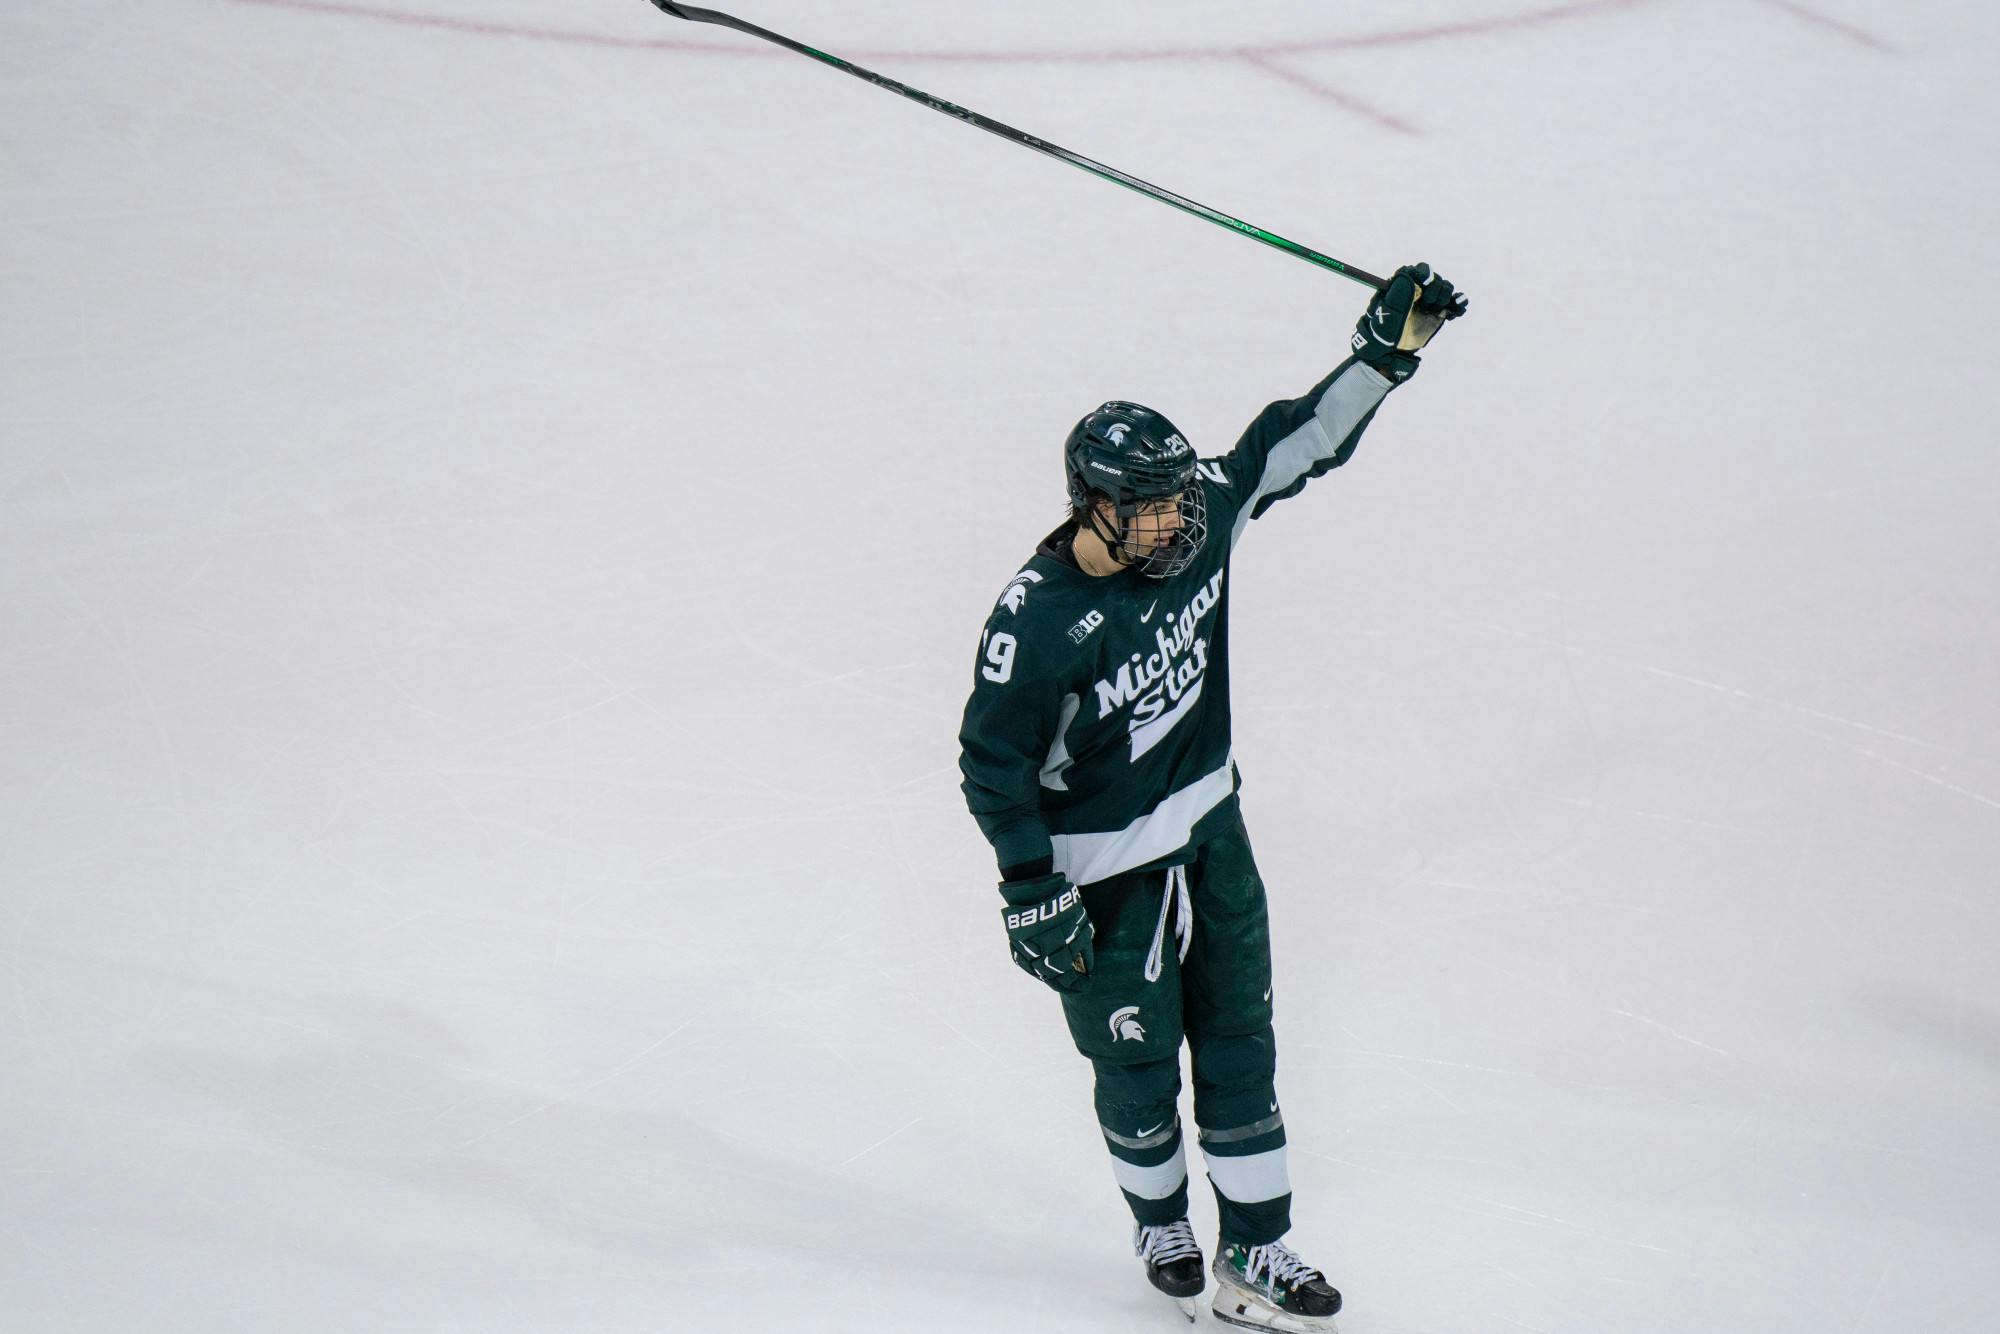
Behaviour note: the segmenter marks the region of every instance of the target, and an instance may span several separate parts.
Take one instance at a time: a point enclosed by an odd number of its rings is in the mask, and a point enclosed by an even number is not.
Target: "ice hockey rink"
[[[1061,509],[1061,437],[1103,398],[1151,402],[1217,455],[1267,401],[1301,394],[1343,357],[1363,288],[781,50],[629,0],[8,0],[0,15],[0,1321],[7,1334],[1169,1331],[1186,1326],[1145,1283],[1058,1005],[1009,963],[990,856],[957,793],[956,732],[985,612]],[[2000,1239],[2000,457],[1995,457],[2000,13],[1984,0],[1404,0],[1398,5],[721,0],[726,9],[1377,272],[1427,259],[1472,296],[1343,467],[1250,527],[1233,570],[1236,759],[1275,922],[1280,1093],[1291,1139],[1296,1247],[1345,1291],[1344,1334],[1760,1334],[2000,1330],[1989,1269]],[[1212,1248],[1215,1209],[1194,1154],[1196,1233]]]

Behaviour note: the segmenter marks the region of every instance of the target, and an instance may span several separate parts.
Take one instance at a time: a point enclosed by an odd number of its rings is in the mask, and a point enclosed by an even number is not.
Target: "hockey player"
[[[1384,397],[1417,370],[1419,350],[1467,301],[1422,264],[1403,267],[1356,325],[1352,356],[1304,396],[1265,407],[1228,455],[1203,461],[1164,415],[1133,403],[1108,402],[1076,424],[1063,450],[1072,513],[1006,586],[986,624],[961,730],[963,793],[1000,866],[1004,921],[1015,963],[1059,992],[1073,1041],[1095,1067],[1095,1107],[1117,1182],[1136,1220],[1134,1242],[1151,1281],[1189,1311],[1204,1286],[1202,1255],[1188,1222],[1188,1186],[1178,1105],[1181,1042],[1190,1047],[1194,1119],[1220,1215],[1212,1312],[1229,1323],[1294,1331],[1320,1330],[1342,1302],[1324,1276],[1281,1242],[1291,1224],[1285,1129],[1276,1095],[1269,932],[1264,891],[1239,812],[1231,742],[1227,640],[1229,556],[1251,520],[1349,458]]]

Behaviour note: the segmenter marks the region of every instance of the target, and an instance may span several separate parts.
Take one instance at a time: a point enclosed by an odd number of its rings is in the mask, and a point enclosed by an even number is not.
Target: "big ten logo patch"
[[[1074,643],[1080,644],[1104,623],[1104,616],[1100,611],[1093,609],[1070,628],[1068,634]]]

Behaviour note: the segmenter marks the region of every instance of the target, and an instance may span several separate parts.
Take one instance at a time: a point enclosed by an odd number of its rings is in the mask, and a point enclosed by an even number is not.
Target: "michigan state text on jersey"
[[[1051,867],[1079,885],[1179,859],[1197,835],[1228,815],[1235,786],[1230,760],[1227,633],[1229,554],[1252,518],[1347,458],[1390,385],[1363,362],[1352,361],[1303,398],[1268,406],[1227,457],[1201,462],[1167,419],[1134,405],[1106,404],[1078,430],[1101,423],[1114,450],[1135,454],[1160,436],[1160,453],[1184,456],[1190,502],[1180,506],[1180,529],[1161,547],[1173,572],[1149,577],[1136,567],[1097,577],[1078,564],[1073,549],[1081,529],[1073,521],[1049,536],[1004,589],[982,631],[980,661],[960,736],[967,803],[1005,869],[1051,860]],[[1197,548],[1190,536],[1189,511],[1199,512],[1205,533]],[[1093,456],[1084,467],[1109,467]]]
[[[1227,455],[1205,461],[1164,415],[1135,403],[1109,401],[1077,423],[1063,449],[1072,513],[1004,587],[982,629],[973,686],[960,729],[962,792],[1000,867],[1004,923],[1015,963],[1059,992],[1073,1041],[1096,1068],[1095,1106],[1116,1179],[1135,1218],[1135,1245],[1155,1286],[1184,1301],[1203,1289],[1201,1253],[1188,1229],[1186,1163],[1178,1111],[1181,1042],[1189,1046],[1196,1126],[1220,1212],[1215,1315],[1253,1328],[1314,1329],[1340,1307],[1339,1293],[1279,1241],[1291,1227],[1285,1126],[1276,1095],[1269,932],[1265,893],[1242,822],[1231,742],[1228,637],[1231,555],[1253,519],[1351,457],[1384,398],[1418,369],[1417,351],[1466,301],[1424,265],[1405,266],[1355,326],[1352,356],[1303,396],[1266,406]]]

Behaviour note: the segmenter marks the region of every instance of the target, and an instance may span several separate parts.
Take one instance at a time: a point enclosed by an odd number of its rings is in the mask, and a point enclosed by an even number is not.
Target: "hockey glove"
[[[1000,890],[1007,903],[1003,914],[1014,962],[1031,975],[1060,992],[1081,992],[1088,988],[1093,956],[1094,928],[1084,908],[1080,891],[1056,873],[1032,879],[1001,882]]]
[[[1466,313],[1469,301],[1446,280],[1433,275],[1427,263],[1399,267],[1386,289],[1374,301],[1358,323],[1351,343],[1357,357],[1397,384],[1414,374],[1421,359],[1415,354],[1427,344],[1444,322]]]

